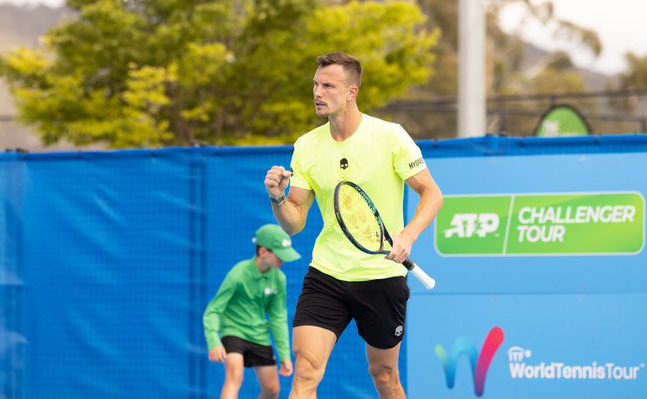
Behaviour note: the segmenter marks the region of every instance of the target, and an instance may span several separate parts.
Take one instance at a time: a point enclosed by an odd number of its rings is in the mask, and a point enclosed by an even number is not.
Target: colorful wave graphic
[[[502,329],[498,327],[494,327],[490,331],[484,342],[479,355],[479,353],[476,348],[468,338],[464,337],[459,337],[454,343],[451,348],[451,352],[447,355],[442,345],[436,345],[435,352],[441,362],[445,372],[447,388],[452,389],[455,383],[456,369],[457,361],[463,353],[468,357],[471,367],[474,384],[474,392],[477,397],[481,397],[484,392],[485,382],[489,368],[496,353],[504,341],[504,333]]]

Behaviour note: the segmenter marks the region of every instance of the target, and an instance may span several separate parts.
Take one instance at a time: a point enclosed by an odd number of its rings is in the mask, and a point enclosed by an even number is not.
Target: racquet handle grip
[[[402,263],[410,272],[415,266],[417,265],[413,262],[413,261],[408,258]]]
[[[413,275],[417,279],[428,289],[430,290],[434,288],[436,283],[434,279],[425,272],[410,259],[406,259],[403,264]]]

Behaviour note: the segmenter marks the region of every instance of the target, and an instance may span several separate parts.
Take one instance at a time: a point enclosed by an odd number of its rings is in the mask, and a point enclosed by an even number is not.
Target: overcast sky
[[[558,18],[573,22],[581,26],[595,30],[599,35],[603,45],[603,52],[600,57],[594,58],[590,53],[579,51],[571,46],[557,41],[543,28],[537,23],[530,23],[523,24],[522,35],[526,40],[542,48],[551,50],[562,49],[569,50],[575,62],[578,66],[608,74],[615,74],[623,71],[626,67],[624,54],[630,51],[640,56],[647,56],[647,0],[554,0],[556,14]],[[509,8],[502,16],[501,24],[504,30],[509,32],[519,27],[520,16],[519,9]]]
[[[609,74],[615,74],[623,71],[626,67],[623,55],[630,50],[640,56],[647,56],[647,0],[554,0],[556,14],[558,18],[568,20],[583,26],[597,31],[603,43],[604,49],[602,55],[596,59],[586,52],[580,51],[567,44],[559,42],[537,23],[527,22],[520,26],[521,16],[519,8],[510,7],[503,13],[501,22],[504,30],[512,33],[522,25],[521,34],[528,41],[542,48],[550,50],[565,49],[572,54],[575,62],[578,66]],[[59,6],[64,4],[64,0],[0,0],[0,2],[27,5],[46,4],[52,6]]]
[[[64,4],[66,2],[63,0],[0,0],[0,3],[9,3],[19,5],[32,5],[45,4],[54,7],[60,6]]]

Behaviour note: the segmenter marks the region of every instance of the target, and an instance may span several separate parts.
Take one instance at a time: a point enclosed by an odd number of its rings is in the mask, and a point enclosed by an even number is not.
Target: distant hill
[[[577,68],[578,72],[582,75],[588,91],[603,91],[608,89],[609,85],[613,83],[614,77],[608,75],[602,74],[585,69]],[[533,65],[550,53],[529,43],[526,43],[524,50],[524,55],[523,66],[527,68]]]

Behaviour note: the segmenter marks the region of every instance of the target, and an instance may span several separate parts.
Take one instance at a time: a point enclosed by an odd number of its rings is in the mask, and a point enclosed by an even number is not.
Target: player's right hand
[[[276,166],[276,165],[267,171],[266,177],[264,182],[268,195],[274,198],[278,198],[285,195],[285,191],[288,187],[292,173],[288,171],[282,166]]]
[[[215,362],[219,362],[224,363],[226,359],[227,355],[224,346],[220,346],[213,349],[209,352],[209,360]]]

